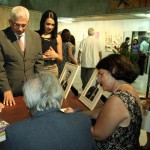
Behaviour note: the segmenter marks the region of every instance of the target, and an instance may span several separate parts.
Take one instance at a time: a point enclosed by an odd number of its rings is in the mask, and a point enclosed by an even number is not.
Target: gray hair
[[[51,108],[60,108],[63,97],[63,91],[61,86],[58,81],[58,80],[52,73],[48,72],[45,72],[43,71],[38,74],[36,74],[30,79],[26,82],[23,88],[24,98],[25,101],[27,106],[31,111],[31,113],[35,113],[38,111],[42,111],[47,110]]]
[[[94,29],[93,28],[89,28],[88,30],[88,34],[89,36],[93,36],[94,34]]]
[[[11,11],[10,18],[13,22],[15,19],[23,18],[27,19],[29,22],[29,13],[28,9],[22,6],[18,6],[14,7]]]

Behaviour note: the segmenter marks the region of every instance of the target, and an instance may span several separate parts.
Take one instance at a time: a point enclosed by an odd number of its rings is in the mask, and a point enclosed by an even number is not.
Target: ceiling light
[[[144,15],[147,17],[150,17],[150,13],[148,13]]]
[[[75,22],[75,19],[73,18],[68,18],[60,17],[62,18],[58,18],[58,22],[70,23]]]

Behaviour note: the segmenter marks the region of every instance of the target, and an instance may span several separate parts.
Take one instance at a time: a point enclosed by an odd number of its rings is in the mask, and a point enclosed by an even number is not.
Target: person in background
[[[134,39],[132,44],[131,47],[131,52],[134,54],[138,55],[139,51],[139,46],[138,39]]]
[[[37,73],[43,70],[43,64],[41,46],[41,41],[40,37],[36,32],[26,29],[28,25],[29,19],[29,12],[25,7],[21,6],[17,6],[13,8],[12,8],[9,21],[10,27],[7,28],[1,31],[0,32],[0,98],[1,102],[3,99],[3,104],[8,105],[15,105],[14,97],[16,96],[20,96],[23,94],[22,91],[22,87],[27,80],[36,73]]]
[[[102,59],[102,53],[101,53],[99,41],[94,37],[94,30],[93,28],[89,28],[88,31],[88,37],[82,40],[79,46],[78,59],[78,64],[82,63],[81,64],[81,75],[82,85],[82,89],[84,89],[90,78],[93,73],[97,63]]]
[[[120,49],[122,49],[128,51],[129,51],[129,45],[130,47],[129,41],[130,43],[130,39],[131,38],[127,37],[125,38],[125,42],[122,43],[120,47]]]
[[[77,65],[77,61],[75,59],[73,55],[74,47],[70,41],[71,35],[70,31],[67,29],[65,29],[61,32],[62,44],[63,42],[62,47],[63,55],[63,59],[62,63],[60,63],[58,64],[59,70],[59,76],[60,76],[62,72],[66,62],[71,62],[69,63],[73,62],[72,63]]]
[[[59,62],[61,63],[63,59],[62,54],[62,42],[60,34],[57,34],[58,27],[58,23],[57,16],[55,12],[51,10],[48,10],[43,13],[43,14],[40,21],[40,28],[37,32],[40,34],[42,42],[42,48],[44,63],[44,70],[49,71],[53,73],[58,77],[58,69],[57,62]]]
[[[73,48],[72,49],[72,53],[73,57],[75,57],[76,47],[76,43],[75,38],[72,34],[70,37],[70,41],[72,44]],[[77,63],[76,61],[75,64]],[[73,62],[72,61],[72,63],[73,63]]]
[[[70,37],[70,41],[72,45],[72,54],[75,59],[76,46],[76,43],[75,38],[72,34]],[[71,86],[71,89],[75,95],[76,96],[78,96],[78,90],[73,86]],[[77,61],[74,59],[76,61],[71,61],[71,63],[76,64],[78,65]]]
[[[140,75],[143,75],[144,74],[145,64],[146,56],[149,49],[149,44],[146,40],[146,37],[142,37],[142,42],[140,44],[139,52],[139,56],[138,63],[140,71]]]
[[[64,91],[65,91],[68,85],[68,81],[71,74],[71,71],[69,69],[66,73],[64,80],[62,80],[61,85]]]
[[[63,59],[62,63],[60,63],[58,64],[59,72],[59,76],[60,76],[62,72],[66,62],[72,63],[76,65],[78,64],[73,55],[74,50],[75,46],[72,44],[70,40],[71,40],[71,34],[69,30],[68,29],[64,29],[61,34],[62,39],[63,43],[62,45],[63,55]],[[71,91],[75,94],[73,95],[78,96],[78,91],[73,87],[75,86],[71,86]]]
[[[79,112],[69,113],[65,113],[60,110],[63,98],[62,88],[59,83],[56,77],[52,73],[48,72],[41,72],[37,74],[25,83],[23,90],[24,94],[24,99],[26,104],[32,115],[29,119],[15,123],[10,125],[5,129],[6,135],[6,140],[4,144],[4,150],[96,150],[96,147],[94,139],[90,130],[91,126],[91,122],[89,117],[84,114]]]
[[[103,150],[128,150],[126,149],[135,150],[139,150],[140,146],[139,143],[139,139],[142,119],[141,106],[140,99],[138,94],[134,87],[130,85],[138,76],[139,72],[138,68],[133,65],[128,59],[128,58],[123,55],[117,54],[111,54],[99,61],[96,67],[99,73],[99,83],[104,90],[112,93],[105,103],[96,121],[95,125],[92,126],[91,130],[97,142],[98,149]]]

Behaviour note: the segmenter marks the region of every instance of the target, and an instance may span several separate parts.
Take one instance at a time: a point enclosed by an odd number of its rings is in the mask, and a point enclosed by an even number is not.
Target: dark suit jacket
[[[59,110],[55,109],[51,109],[44,112],[40,112],[37,114],[32,118],[11,125],[6,128],[6,141],[4,145],[4,150],[95,150],[95,142],[91,133],[91,122],[89,117],[85,115],[78,112],[72,113],[64,113]]]
[[[11,28],[9,27],[4,30],[0,32],[0,91],[1,95],[4,91],[12,90],[13,94],[18,95],[16,94],[22,92],[22,86],[25,80],[26,80],[36,72],[43,70],[42,50],[41,45],[41,40],[39,34],[35,32],[30,30],[26,30],[25,35],[25,55],[22,54],[21,50],[16,37]]]

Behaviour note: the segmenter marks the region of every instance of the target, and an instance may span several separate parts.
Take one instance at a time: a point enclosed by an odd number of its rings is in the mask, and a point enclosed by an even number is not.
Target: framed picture
[[[100,99],[101,96],[103,92],[103,90],[98,81],[98,72],[96,68],[92,75],[90,79],[82,93],[80,97],[79,98],[80,101],[84,104],[91,110],[93,110]]]
[[[64,98],[66,99],[67,96],[69,92],[75,78],[78,70],[79,68],[79,66],[77,65],[66,62],[63,70],[60,76],[59,81],[63,89],[64,93]]]
[[[123,32],[117,32],[119,33],[115,32],[117,33],[105,32],[105,51],[110,52],[112,52],[114,49],[116,51],[120,46],[123,41]]]

